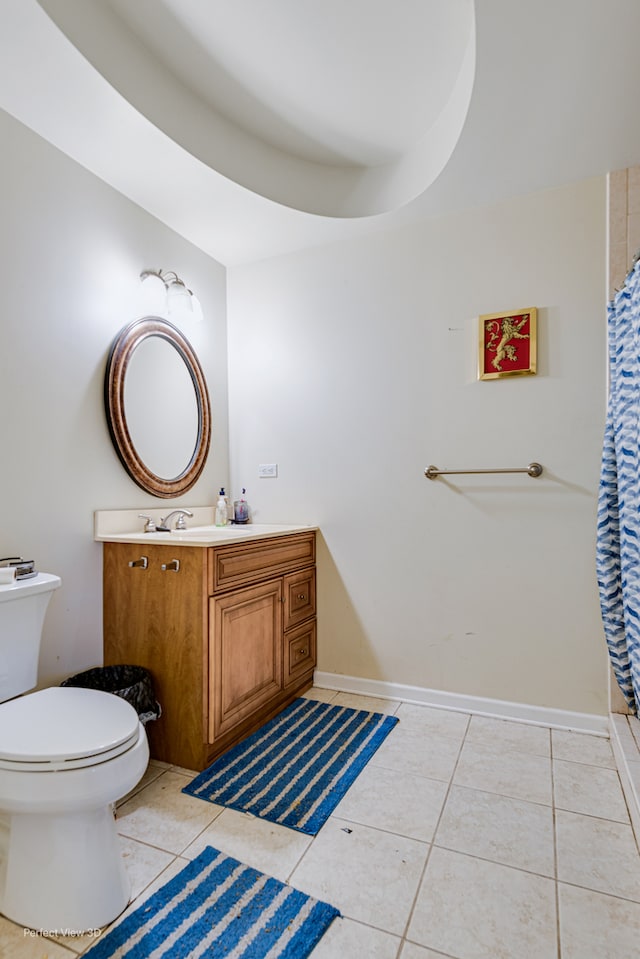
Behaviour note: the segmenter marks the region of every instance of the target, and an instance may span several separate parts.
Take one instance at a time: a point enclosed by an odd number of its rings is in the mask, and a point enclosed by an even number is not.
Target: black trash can
[[[87,688],[112,693],[128,701],[137,711],[140,721],[145,725],[148,721],[158,719],[161,714],[161,706],[156,700],[151,673],[143,667],[132,665],[115,665],[93,668],[73,676],[62,682],[60,686]]]

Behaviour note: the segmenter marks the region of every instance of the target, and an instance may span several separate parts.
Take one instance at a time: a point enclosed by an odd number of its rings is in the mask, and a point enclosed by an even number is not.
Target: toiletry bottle
[[[216,506],[215,515],[215,526],[226,526],[227,522],[227,505],[224,488],[222,487],[219,493],[219,498]]]
[[[240,524],[247,523],[249,519],[248,504],[244,497],[246,489],[242,487],[242,493],[240,499],[234,502],[234,517],[235,523]]]

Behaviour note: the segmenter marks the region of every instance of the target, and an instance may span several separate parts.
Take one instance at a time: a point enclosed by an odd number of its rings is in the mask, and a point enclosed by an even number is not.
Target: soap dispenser
[[[216,505],[215,516],[215,526],[219,527],[227,525],[227,503],[225,497],[225,492],[224,487],[221,487],[218,501]]]
[[[242,488],[242,493],[240,499],[234,502],[234,520],[236,524],[246,524],[249,520],[249,510],[247,501],[243,498],[246,492],[246,488]]]

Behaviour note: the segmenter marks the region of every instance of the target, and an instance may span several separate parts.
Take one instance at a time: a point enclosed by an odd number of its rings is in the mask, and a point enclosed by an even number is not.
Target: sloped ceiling
[[[0,106],[224,264],[239,263],[427,216],[434,216],[561,184],[640,162],[640,124],[633,121],[640,78],[640,4],[635,0],[545,0],[533,5],[504,0],[345,0],[42,0],[0,0],[4,28],[0,35]]]

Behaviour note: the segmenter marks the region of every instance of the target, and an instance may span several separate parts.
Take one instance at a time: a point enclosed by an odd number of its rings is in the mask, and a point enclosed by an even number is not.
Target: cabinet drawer
[[[284,685],[286,686],[298,680],[300,676],[314,668],[316,660],[316,622],[314,620],[295,628],[285,635],[284,664]]]
[[[284,577],[284,626],[286,630],[303,622],[316,614],[316,578],[315,569],[313,568],[290,574]]]
[[[239,544],[212,547],[213,558],[210,567],[210,573],[209,594],[239,586],[272,578],[315,563],[315,532],[309,532]]]

